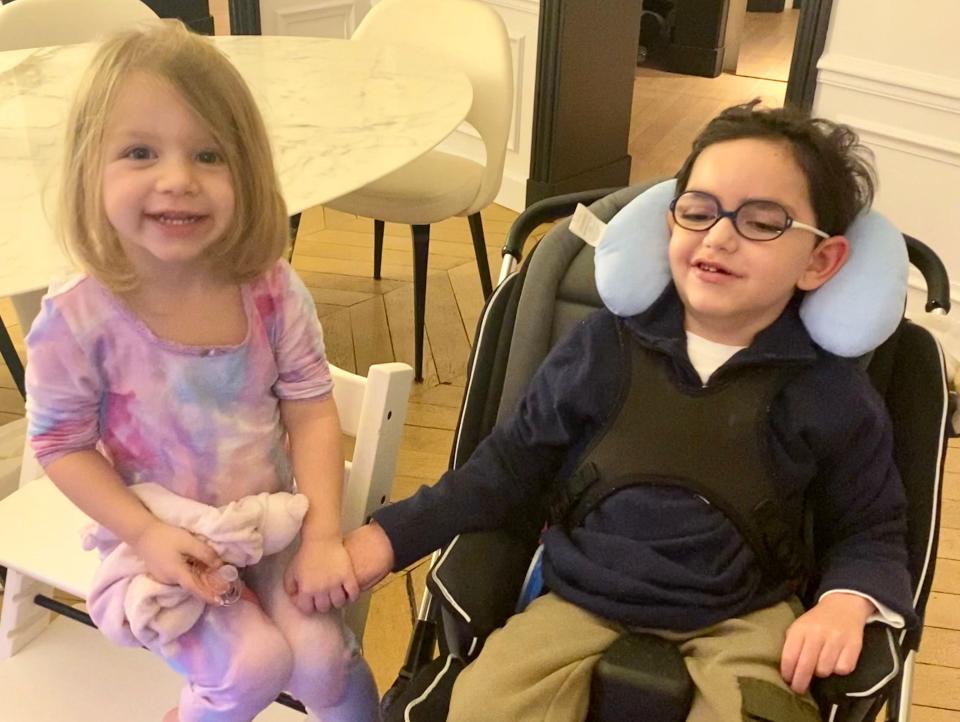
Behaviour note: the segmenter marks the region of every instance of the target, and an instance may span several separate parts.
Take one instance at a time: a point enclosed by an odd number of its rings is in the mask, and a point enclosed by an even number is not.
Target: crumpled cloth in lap
[[[87,604],[90,615],[106,637],[123,646],[143,646],[164,656],[171,656],[179,650],[177,639],[197,622],[207,605],[179,586],[158,582],[147,574],[145,565],[132,548],[107,529],[97,524],[91,524],[82,531],[82,546],[88,550],[97,549],[102,562],[94,576]],[[157,518],[166,523],[183,528],[205,539],[226,564],[243,567],[257,563],[264,557],[281,551],[296,538],[307,510],[309,500],[303,495],[284,492],[264,493],[248,496],[220,507],[215,507],[180,496],[155,483],[143,483],[128,487]]]

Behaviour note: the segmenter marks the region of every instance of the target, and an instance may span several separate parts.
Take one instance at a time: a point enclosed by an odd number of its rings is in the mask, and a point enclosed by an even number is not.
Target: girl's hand
[[[394,563],[394,553],[391,542],[382,528],[375,520],[350,532],[344,540],[344,545],[350,556],[360,589],[366,591],[372,587],[392,570]]]
[[[324,537],[314,538],[304,537],[299,548],[284,573],[284,589],[303,614],[324,613],[333,608],[339,608],[356,599],[359,593],[357,582],[350,560],[340,537]]]
[[[162,583],[180,586],[205,603],[217,605],[220,601],[210,585],[201,583],[199,571],[204,567],[215,569],[220,567],[222,563],[215,551],[198,537],[181,528],[155,520],[146,526],[133,543],[132,547],[144,562],[151,577]]]
[[[787,631],[781,659],[781,675],[795,693],[802,694],[806,692],[814,674],[822,678],[835,674],[846,675],[854,670],[862,647],[863,629],[869,616],[877,610],[870,600],[855,594],[836,592],[823,597],[820,602],[796,620]]]

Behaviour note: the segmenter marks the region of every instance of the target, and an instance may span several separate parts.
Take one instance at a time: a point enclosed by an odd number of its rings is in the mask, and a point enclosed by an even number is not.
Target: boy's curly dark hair
[[[856,133],[847,126],[824,119],[814,118],[790,108],[758,108],[759,100],[727,108],[707,124],[694,141],[692,151],[677,174],[677,194],[685,190],[695,161],[706,147],[721,142],[747,138],[782,140],[788,143],[808,182],[811,203],[816,215],[817,226],[831,235],[843,234],[860,211],[869,207],[873,199],[876,180],[871,151],[860,143]]]

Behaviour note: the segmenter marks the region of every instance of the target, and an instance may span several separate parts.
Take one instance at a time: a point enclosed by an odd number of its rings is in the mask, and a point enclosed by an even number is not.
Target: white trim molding
[[[286,5],[278,3],[273,7],[261,8],[269,12],[264,13],[261,22],[265,34],[292,35],[308,35],[346,39],[351,37],[358,23],[356,2],[352,0],[313,0],[309,2],[300,2],[295,5]],[[332,34],[325,31],[331,24],[332,20],[339,30]]]
[[[853,116],[839,115],[836,120],[855,129],[862,140],[873,146],[880,146],[912,155],[960,167],[960,142],[904,128],[880,123]]]
[[[519,153],[521,146],[521,140],[523,101],[526,88],[525,83],[524,68],[526,59],[525,52],[527,38],[523,36],[516,37],[510,36],[510,42],[514,69],[513,86],[514,93],[513,106],[513,116],[507,148],[508,152]]]
[[[818,84],[843,88],[956,114],[960,114],[960,79],[877,62],[838,53],[825,53],[818,62]]]
[[[539,0],[486,0],[486,4],[490,5],[499,6],[506,9],[522,12],[539,16]]]

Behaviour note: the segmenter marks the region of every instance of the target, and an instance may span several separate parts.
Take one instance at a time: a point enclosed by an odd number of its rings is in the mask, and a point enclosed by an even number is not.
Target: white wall
[[[960,304],[960,91],[960,42],[956,39],[960,23],[960,3],[955,0],[925,0],[911,4],[901,0],[834,0],[826,46],[821,61],[813,113],[851,125],[875,152],[880,182],[875,207],[904,231],[932,246],[945,263],[951,280],[953,302]],[[953,354],[960,357],[960,305],[944,324],[956,338]],[[921,282],[914,274],[910,284],[918,290]],[[916,307],[917,290],[912,291],[911,308]]]

